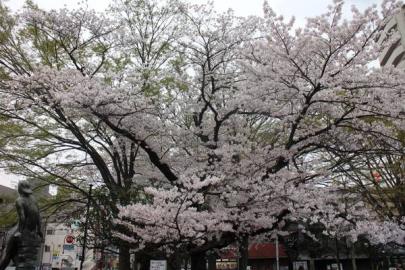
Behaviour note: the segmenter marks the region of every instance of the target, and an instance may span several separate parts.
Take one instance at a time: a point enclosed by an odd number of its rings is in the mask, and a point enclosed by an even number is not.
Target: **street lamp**
[[[87,243],[87,231],[89,215],[89,210],[90,206],[92,189],[93,185],[91,183],[89,187],[89,192],[87,206],[87,210],[85,222],[84,231],[84,235],[82,251],[80,267],[80,270],[82,270],[84,261],[86,245]]]

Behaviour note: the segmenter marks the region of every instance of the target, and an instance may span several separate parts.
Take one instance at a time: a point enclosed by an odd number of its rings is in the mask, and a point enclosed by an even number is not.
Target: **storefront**
[[[275,244],[271,243],[254,243],[249,246],[248,255],[249,253],[248,266],[249,270],[277,270],[277,248]],[[224,249],[222,249],[217,260],[216,265],[216,270],[234,270],[238,269],[238,251],[236,247],[231,246]],[[284,248],[283,245],[280,244],[278,248],[278,252],[279,270],[288,270],[289,265],[289,261]]]

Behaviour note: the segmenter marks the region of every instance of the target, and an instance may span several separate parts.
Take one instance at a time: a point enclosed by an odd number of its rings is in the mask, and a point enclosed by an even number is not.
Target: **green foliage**
[[[5,195],[1,195],[2,205],[1,203],[0,218],[0,227],[5,227],[7,228],[13,226],[17,221],[17,213],[15,209],[14,204],[16,198],[15,196]]]

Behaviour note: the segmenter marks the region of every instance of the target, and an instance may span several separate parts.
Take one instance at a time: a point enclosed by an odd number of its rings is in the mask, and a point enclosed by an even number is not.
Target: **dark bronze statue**
[[[18,224],[9,231],[6,242],[6,247],[0,262],[0,270],[4,270],[12,260],[15,265],[17,270],[34,270],[39,262],[37,257],[41,242],[43,237],[41,229],[41,223],[38,205],[32,195],[32,191],[30,185],[27,181],[20,181],[18,185],[18,190],[19,196],[16,201],[16,205],[18,216]]]

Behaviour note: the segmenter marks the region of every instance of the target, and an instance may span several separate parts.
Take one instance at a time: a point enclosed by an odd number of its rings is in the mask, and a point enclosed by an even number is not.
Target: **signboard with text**
[[[296,270],[308,270],[307,262],[305,261],[295,261],[293,264],[293,269]]]
[[[166,270],[167,268],[167,261],[165,260],[151,260],[150,263],[150,270]]]
[[[70,244],[64,244],[63,246],[63,250],[66,251],[74,251],[74,245]]]
[[[73,235],[67,235],[65,238],[65,243],[69,244],[73,244],[75,239]]]
[[[327,265],[327,270],[335,270],[344,269],[341,263],[340,264],[340,269],[337,263],[332,263],[334,264]]]

